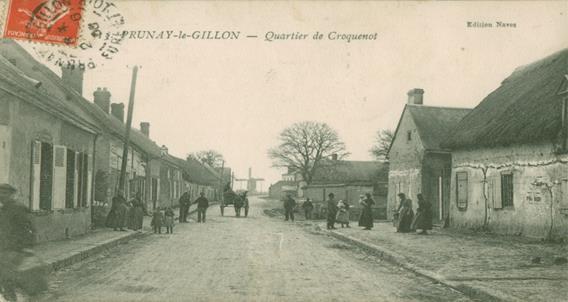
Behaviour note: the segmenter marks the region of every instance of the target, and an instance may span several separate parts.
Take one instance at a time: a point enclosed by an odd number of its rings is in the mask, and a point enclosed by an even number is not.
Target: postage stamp
[[[80,22],[82,18],[82,8],[84,0],[9,0],[7,18],[4,29],[4,37],[9,38],[63,45],[75,46],[77,45],[80,32]]]

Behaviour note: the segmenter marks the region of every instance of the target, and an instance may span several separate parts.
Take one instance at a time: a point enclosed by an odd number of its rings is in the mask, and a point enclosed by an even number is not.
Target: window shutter
[[[467,208],[468,196],[468,176],[466,172],[459,172],[456,174],[457,182],[457,205],[458,207],[463,209]]]
[[[66,186],[66,166],[67,158],[66,160],[67,151],[65,146],[57,145],[53,146],[54,152],[54,165],[53,188],[53,209],[61,209],[65,208]]]
[[[81,180],[80,167],[81,159],[80,161],[81,156],[81,152],[76,151],[78,152],[75,152],[75,179],[74,200],[73,204],[76,208],[80,207],[80,199],[79,201],[80,188]]]
[[[92,154],[88,154],[86,157],[87,161],[87,182],[86,186],[87,190],[87,195],[86,200],[88,204],[86,205],[90,204],[89,201],[91,201],[92,197],[92,176],[93,166],[92,164],[93,158]]]
[[[40,198],[40,181],[41,177],[40,173],[41,169],[41,142],[36,140],[37,141],[32,141],[32,156],[31,160],[32,164],[31,186],[30,198],[31,204],[30,206],[31,210],[39,210]]]
[[[497,209],[502,209],[503,207],[502,203],[501,188],[501,177],[498,173],[493,179],[494,183],[494,208]]]

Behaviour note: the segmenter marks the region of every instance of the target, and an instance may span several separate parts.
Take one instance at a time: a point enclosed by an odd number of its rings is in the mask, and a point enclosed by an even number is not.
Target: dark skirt
[[[132,207],[129,211],[129,223],[128,228],[134,230],[138,230],[142,229],[143,225],[143,223],[144,211],[142,207]]]
[[[411,227],[414,215],[413,211],[410,209],[404,211],[400,213],[397,228],[397,232],[403,232],[401,233],[409,232],[413,229]]]
[[[358,225],[362,227],[368,228],[372,228],[373,226],[373,222],[372,209],[368,208],[363,208],[363,209],[360,216]]]
[[[411,229],[430,230],[432,229],[432,215],[429,213],[425,211],[419,211],[416,215],[412,224]]]
[[[106,226],[112,228],[123,228],[126,226],[127,214],[127,207],[123,205],[112,208],[109,213],[106,220]]]

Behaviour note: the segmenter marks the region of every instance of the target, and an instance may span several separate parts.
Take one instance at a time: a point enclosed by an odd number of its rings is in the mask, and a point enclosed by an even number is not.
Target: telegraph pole
[[[119,180],[119,189],[123,191],[125,186],[126,168],[127,164],[129,143],[130,143],[129,139],[132,121],[133,109],[135,97],[135,92],[137,75],[138,71],[138,66],[134,66],[132,76],[131,87],[128,107],[126,131],[123,152],[121,170]]]

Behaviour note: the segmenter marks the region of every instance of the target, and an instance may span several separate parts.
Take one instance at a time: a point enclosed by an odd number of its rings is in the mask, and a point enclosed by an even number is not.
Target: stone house
[[[484,228],[498,233],[542,238],[553,237],[566,237],[568,233],[568,48],[557,53],[533,63],[518,68],[507,78],[458,124],[455,131],[445,144],[452,152],[452,167],[450,221],[453,227]]]
[[[380,219],[386,219],[386,207],[388,176],[389,164],[375,161],[360,161],[338,160],[335,155],[329,160],[325,160],[321,162],[321,166],[316,169],[311,183],[303,187],[304,198],[310,198],[315,204],[317,213],[321,215],[325,215],[325,202],[329,193],[333,193],[337,201],[342,200],[347,201],[352,207],[351,214],[353,219],[357,219],[360,212],[360,206],[358,202],[360,195],[370,193],[375,201],[373,213],[375,218]]]
[[[96,140],[101,132],[99,125],[80,105],[66,89],[46,76],[47,68],[37,62],[22,48],[14,41],[0,39],[0,183],[9,183],[17,189],[16,200],[25,205],[32,211],[31,218],[35,231],[36,242],[63,239],[86,233],[90,230],[91,224],[92,192],[94,176],[94,161],[96,149]]]
[[[449,209],[451,166],[451,155],[450,150],[440,145],[462,118],[469,113],[471,109],[425,106],[423,100],[424,91],[420,89],[413,89],[408,92],[408,101],[403,110],[393,137],[388,153],[388,157],[390,165],[388,183],[388,217],[392,219],[393,211],[399,206],[398,194],[403,193],[414,202],[418,193],[422,193],[424,197],[432,203],[434,224],[442,222],[448,217]],[[413,207],[417,208],[417,203],[413,202]]]

